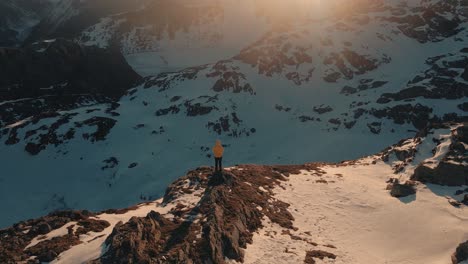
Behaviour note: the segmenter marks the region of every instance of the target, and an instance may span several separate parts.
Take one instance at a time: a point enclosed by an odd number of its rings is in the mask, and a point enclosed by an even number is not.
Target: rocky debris
[[[250,84],[246,82],[246,78],[244,74],[240,72],[240,68],[236,66],[231,65],[231,61],[227,60],[228,61],[220,61],[215,64],[212,68],[210,73],[206,74],[206,77],[213,78],[219,78],[215,83],[212,89],[216,92],[231,91],[235,93],[247,92],[254,95],[254,91]]]
[[[183,81],[190,80],[195,80],[200,72],[208,68],[207,64],[202,66],[192,67],[181,70],[175,73],[161,73],[154,77],[151,76],[144,78],[144,88],[149,88],[154,86],[158,87],[160,92],[165,91],[171,88],[173,84]]]
[[[43,262],[50,262],[62,252],[80,243],[79,236],[91,232],[100,232],[110,225],[108,222],[89,218],[96,215],[87,211],[58,211],[38,219],[25,221],[16,224],[12,227],[6,229],[0,230],[0,263],[15,263],[35,260]],[[43,236],[54,230],[58,229],[71,222],[76,222],[77,229],[73,232],[73,228],[69,228],[67,235],[42,240],[37,244],[26,249],[33,239],[39,237]]]
[[[290,107],[286,107],[281,105],[276,104],[275,107],[276,110],[282,112],[280,111],[289,112],[292,110]]]
[[[4,136],[8,139],[4,143],[8,145],[17,144],[24,140],[25,144],[25,151],[32,155],[36,155],[48,147],[49,145],[58,146],[75,138],[78,129],[87,126],[91,127],[96,125],[96,131],[93,133],[85,133],[82,135],[84,139],[90,140],[92,142],[104,140],[116,123],[116,120],[105,117],[94,117],[83,121],[69,122],[74,118],[78,117],[78,113],[68,113],[60,114],[56,112],[45,112],[36,115],[31,118],[24,120],[20,125],[9,127],[8,126],[2,130],[0,130],[0,139]],[[49,124],[45,124],[37,128],[26,131],[23,139],[18,138],[18,132],[21,130],[25,130],[28,126],[36,124],[44,119],[48,119],[48,118],[56,120]]]
[[[329,119],[328,122],[331,124],[336,125],[338,126],[342,124],[340,123],[342,123],[340,119],[336,118],[331,118],[333,119]]]
[[[323,114],[333,111],[333,110],[334,109],[329,106],[319,105],[321,106],[315,106],[313,109],[313,111],[319,114]]]
[[[354,121],[344,122],[344,126],[348,129],[350,129],[354,127],[356,125],[357,121],[355,119]]]
[[[380,119],[384,118],[388,118],[393,120],[397,124],[404,124],[409,123],[413,124],[416,129],[422,129],[427,126],[430,120],[433,109],[418,103],[414,105],[410,104],[406,104],[398,105],[391,107],[380,109],[371,109],[370,114]]]
[[[256,128],[247,128],[242,125],[243,121],[238,117],[236,113],[232,113],[229,115],[223,116],[219,118],[219,119],[215,121],[211,121],[207,123],[206,127],[219,135],[224,134],[231,137],[240,137],[244,136],[248,137],[252,134],[256,133]]]
[[[83,138],[84,138],[91,141],[92,142],[101,141],[105,140],[106,136],[110,133],[110,131],[115,125],[117,121],[113,119],[104,117],[93,117],[82,122],[74,123],[79,127],[80,127],[84,125],[91,126],[96,126],[97,128],[95,132],[90,134],[88,133],[83,134]]]
[[[211,79],[217,79],[212,88],[215,92],[230,91],[234,93],[246,92],[250,94],[255,94],[253,87],[247,82],[245,75],[241,72],[239,67],[234,65],[232,60],[223,60],[213,64],[187,68],[174,73],[162,73],[155,77],[146,77],[144,83],[144,87],[147,88],[155,86],[160,88],[159,91],[164,91],[170,89],[172,84],[179,82],[179,81],[192,80],[196,79],[204,70],[209,71],[204,76]],[[176,97],[176,101],[173,97],[170,102],[175,102],[181,99]]]
[[[165,116],[169,114],[176,114],[180,112],[180,108],[178,106],[174,105],[171,106],[167,108],[162,109],[158,109],[155,114],[157,116]]]
[[[185,101],[184,105],[186,108],[186,115],[190,117],[200,116],[209,114],[210,113],[214,110],[220,110],[215,106],[206,106],[201,104],[203,103],[192,103],[193,100],[188,100],[190,101]],[[212,102],[217,100],[217,97],[208,97],[207,103],[208,102]]]
[[[448,37],[454,36],[462,30],[461,24],[466,21],[466,17],[463,13],[462,8],[458,8],[462,5],[465,6],[465,3],[460,3],[457,1],[437,1],[425,4],[417,7],[395,8],[392,9],[393,16],[383,17],[384,20],[397,24],[397,28],[408,37],[413,38],[422,43],[440,41]],[[450,16],[445,15],[450,13]]]
[[[393,197],[399,198],[406,197],[411,195],[416,194],[415,183],[411,181],[408,181],[402,184],[400,183],[398,179],[392,179],[389,183],[386,190],[390,190],[390,195]]]
[[[0,67],[4,70],[0,71],[0,100],[13,100],[23,98],[34,98],[44,95],[62,95],[83,94],[102,95],[117,99],[121,97],[130,87],[138,82],[140,78],[127,63],[121,54],[117,51],[100,49],[95,47],[85,47],[64,39],[58,39],[46,43],[47,47],[37,51],[33,44],[22,49],[0,49]]]
[[[458,99],[468,97],[468,83],[458,80],[458,77],[464,77],[468,71],[468,56],[462,56],[458,53],[454,54],[449,53],[441,56],[430,58],[425,62],[431,67],[424,72],[418,75],[408,83],[407,87],[395,93],[385,93],[381,95],[377,102],[383,104],[393,101],[405,101],[417,98],[419,97],[431,99]],[[458,107],[463,110],[463,103]]]
[[[355,88],[356,87],[347,86],[343,87],[340,93],[342,94],[349,95],[368,90],[372,89],[376,89],[381,87],[388,83],[387,81],[375,81],[372,79],[364,79],[360,80],[359,85]]]
[[[138,164],[138,163],[135,162],[128,165],[129,170],[130,169],[134,168],[139,165]]]
[[[328,74],[323,77],[324,81],[328,82],[329,83],[336,83],[342,76],[342,74],[338,72],[330,71]]]
[[[216,95],[214,96],[200,96],[194,99],[184,101],[177,104],[172,105],[166,108],[161,108],[156,111],[156,116],[165,116],[171,114],[178,114],[181,110],[185,108],[185,113],[187,117],[193,117],[206,115],[216,110],[217,112],[219,109],[215,104],[218,100],[218,96]]]
[[[380,134],[381,130],[382,123],[380,122],[371,122],[373,123],[368,123],[367,126],[372,133],[375,134]]]
[[[320,121],[320,119],[318,118],[313,117],[309,116],[301,115],[303,116],[299,116],[298,119],[301,120],[299,121],[303,123],[311,121]]]
[[[326,258],[332,259],[336,259],[337,257],[335,254],[331,253],[321,250],[311,250],[313,251],[308,251],[306,252],[306,256],[304,262],[306,264],[315,264],[316,262],[315,258],[322,260],[323,260]]]
[[[468,240],[467,242],[461,243],[457,248],[455,252],[452,256],[452,263],[455,264],[461,263],[467,260],[468,260]]]
[[[333,66],[335,67],[329,69],[328,74],[324,78],[325,81],[334,83],[335,82],[342,77],[349,80],[353,78],[356,75],[361,75],[365,73],[376,69],[379,65],[390,62],[390,59],[384,54],[381,59],[372,58],[367,55],[363,55],[349,49],[344,49],[341,53],[332,52],[324,58],[323,63],[324,65]],[[350,65],[351,67],[346,66]]]

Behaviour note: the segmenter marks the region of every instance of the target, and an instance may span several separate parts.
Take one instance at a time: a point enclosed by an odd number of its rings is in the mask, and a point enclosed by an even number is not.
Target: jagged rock
[[[163,217],[158,213],[152,211],[145,217],[140,218],[136,217],[131,218],[126,224],[118,223],[114,228],[110,236],[106,239],[106,243],[109,247],[109,250],[98,260],[91,262],[92,263],[150,263],[157,263],[152,259],[157,256],[164,247],[161,239],[162,234],[167,229],[175,228],[175,224]]]

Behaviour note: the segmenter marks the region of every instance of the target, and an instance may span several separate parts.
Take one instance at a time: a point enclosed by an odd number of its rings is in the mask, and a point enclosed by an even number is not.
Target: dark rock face
[[[468,241],[463,243],[462,243],[457,247],[456,251],[452,256],[452,262],[453,264],[457,264],[462,262],[468,260]]]
[[[43,42],[28,46],[23,49],[16,49],[0,48],[0,55],[0,100],[11,100],[28,97],[38,97],[42,95],[56,95],[87,94],[104,95],[111,98],[119,98],[128,89],[138,81],[140,77],[133,70],[118,51],[104,50],[92,47],[83,47],[73,42],[61,39],[50,42]]]
[[[411,179],[416,180],[423,182],[427,182],[436,184],[452,186],[459,186],[468,184],[468,167],[466,166],[444,162],[442,161],[434,170],[426,166],[422,165],[418,166],[415,171]]]

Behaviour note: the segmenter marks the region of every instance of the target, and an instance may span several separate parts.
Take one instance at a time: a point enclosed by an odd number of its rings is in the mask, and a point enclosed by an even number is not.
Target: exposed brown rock
[[[336,259],[337,256],[336,255],[325,251],[319,250],[311,250],[313,251],[308,251],[306,252],[306,256],[304,262],[306,264],[314,264],[316,263],[315,258],[322,260],[326,258],[335,259]]]

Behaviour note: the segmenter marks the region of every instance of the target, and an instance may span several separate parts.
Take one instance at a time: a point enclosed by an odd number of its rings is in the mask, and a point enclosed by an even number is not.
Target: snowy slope
[[[18,119],[6,124],[1,131],[0,159],[5,160],[0,178],[1,227],[20,220],[41,215],[57,209],[84,208],[96,211],[112,207],[127,207],[145,198],[154,199],[162,196],[167,185],[190,168],[211,163],[210,148],[217,137],[226,145],[225,162],[229,165],[244,163],[275,164],[301,163],[313,160],[334,162],[346,159],[354,159],[377,152],[401,139],[410,137],[429,122],[466,118],[467,77],[466,32],[466,11],[458,1],[444,5],[442,1],[424,1],[423,8],[418,8],[419,1],[382,1],[359,1],[350,6],[336,1],[337,6],[353,11],[344,17],[342,9],[332,6],[319,13],[316,8],[299,15],[301,1],[297,1],[296,9],[283,18],[287,23],[273,23],[284,8],[281,4],[266,10],[266,4],[258,0],[257,9],[249,7],[251,1],[206,1],[209,8],[183,25],[174,25],[173,36],[163,27],[150,32],[144,29],[142,35],[152,37],[147,47],[128,35],[143,24],[172,26],[175,19],[169,15],[162,21],[138,20],[138,11],[109,16],[83,34],[91,37],[79,39],[84,43],[106,46],[116,30],[124,35],[117,39],[129,62],[147,78],[120,99],[108,104],[85,102],[70,110],[57,109],[54,114],[44,113],[33,118],[20,114],[24,105],[20,102],[2,102],[3,111],[18,112]],[[25,101],[33,107],[44,103],[44,97]],[[253,28],[237,27],[237,23],[254,24]],[[187,5],[187,13],[201,7]],[[213,34],[223,37],[210,41]],[[238,22],[239,13],[247,16]],[[162,49],[153,51],[153,44]],[[160,73],[164,69],[172,72]]]
[[[389,177],[393,177],[393,171],[387,164],[380,162],[374,165],[363,162],[349,166],[328,166],[321,168],[324,172],[321,176],[305,171],[301,174],[289,176],[289,180],[276,190],[275,198],[291,204],[290,211],[295,219],[294,224],[298,229],[289,233],[302,239],[298,240],[282,232],[282,228],[265,219],[265,227],[253,236],[254,244],[247,246],[245,263],[302,263],[308,250],[322,250],[333,253],[337,256],[335,261],[316,261],[319,263],[448,263],[453,250],[460,242],[468,239],[468,211],[466,207],[462,209],[452,207],[443,195],[453,195],[459,187],[419,186],[416,197],[398,200],[388,195],[385,182]],[[314,247],[310,242],[317,243]]]

